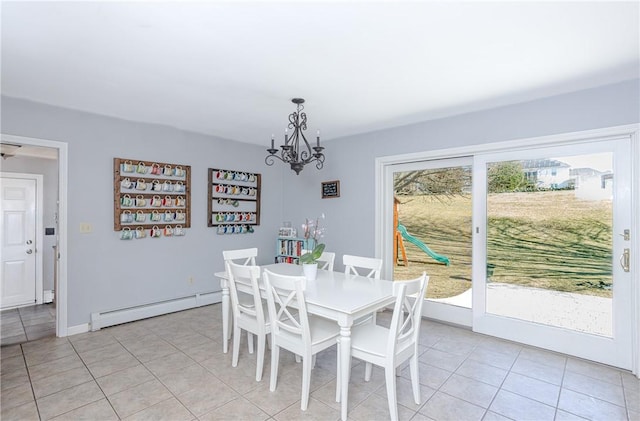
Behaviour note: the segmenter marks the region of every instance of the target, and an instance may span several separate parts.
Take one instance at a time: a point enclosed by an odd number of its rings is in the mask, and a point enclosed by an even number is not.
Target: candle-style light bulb
[[[321,146],[320,145],[320,130],[317,130],[317,147]]]
[[[272,133],[271,140],[271,149],[274,149],[274,136]]]

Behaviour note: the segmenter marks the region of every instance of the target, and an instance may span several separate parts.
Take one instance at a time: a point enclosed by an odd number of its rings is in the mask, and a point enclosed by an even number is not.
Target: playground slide
[[[438,254],[434,252],[427,246],[423,243],[408,233],[405,226],[399,223],[398,224],[398,230],[401,234],[404,239],[415,245],[431,257],[437,261],[443,263],[448,266],[450,265],[449,258],[443,255]]]

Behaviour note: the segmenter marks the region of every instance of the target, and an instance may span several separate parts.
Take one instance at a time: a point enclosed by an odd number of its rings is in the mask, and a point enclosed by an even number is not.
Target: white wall
[[[0,160],[0,167],[3,172],[14,172],[34,174],[43,174],[43,228],[55,228],[56,234],[47,236],[43,234],[43,247],[40,247],[43,257],[43,286],[44,290],[54,290],[54,284],[53,270],[54,262],[54,252],[52,247],[56,244],[57,230],[56,216],[57,210],[58,188],[58,162],[54,159],[46,159],[24,156],[16,156]]]
[[[260,263],[272,262],[277,228],[284,219],[299,227],[305,218],[325,214],[327,250],[336,252],[340,257],[343,253],[374,255],[374,162],[377,157],[599,128],[640,122],[640,79],[525,103],[381,131],[326,141],[326,162],[324,170],[305,168],[298,177],[282,163],[267,168],[264,163],[265,147],[245,144],[154,125],[136,123],[64,109],[7,97],[2,97],[2,133],[61,141],[69,143],[69,263],[68,274],[69,326],[87,323],[91,312],[105,310],[220,289],[212,274],[223,269],[221,251],[227,248],[257,246],[261,249]],[[113,229],[112,161],[114,157],[178,163],[192,166],[192,227],[184,238],[137,241],[120,241]],[[261,224],[253,235],[219,236],[206,225],[206,179],[209,166],[263,173],[262,215]],[[341,180],[341,198],[320,199],[320,182],[335,179]],[[93,234],[79,234],[80,222],[93,224]],[[336,259],[336,270],[342,269],[341,257]],[[195,285],[188,285],[187,278],[195,277]]]
[[[297,177],[292,173],[285,176],[288,186],[284,193],[285,206],[283,219],[300,222],[306,216],[314,216],[324,212],[326,216],[326,249],[337,253],[335,269],[342,270],[341,254],[373,256],[375,251],[374,238],[374,171],[375,159],[379,157],[473,145],[636,123],[640,123],[640,79],[504,107],[477,112],[380,131],[326,141],[325,146],[326,161],[324,169],[307,168]],[[341,197],[336,199],[320,199],[320,181],[337,180],[341,181]]]
[[[168,127],[138,123],[64,109],[2,96],[2,133],[67,142],[69,146],[68,227],[68,327],[78,326],[89,322],[91,312],[104,311],[211,291],[219,291],[219,282],[212,274],[223,270],[222,249],[258,246],[260,250],[259,263],[272,263],[275,250],[275,238],[281,219],[282,192],[280,167],[268,167],[263,163],[266,148],[182,131]],[[191,227],[183,237],[122,241],[113,229],[113,157],[177,163],[192,166]],[[217,235],[214,228],[207,227],[207,171],[209,167],[243,170],[262,174],[261,224],[253,234],[235,235]],[[80,223],[91,223],[94,232],[85,235],[79,232]],[[189,276],[196,280],[191,286],[188,282]]]

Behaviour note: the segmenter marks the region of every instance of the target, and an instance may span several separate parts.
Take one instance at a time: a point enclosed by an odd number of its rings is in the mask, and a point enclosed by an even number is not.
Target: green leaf
[[[317,261],[321,256],[325,248],[325,244],[319,243],[321,244],[316,245],[312,252],[304,254],[300,256],[300,262],[304,264],[309,264],[316,263]]]

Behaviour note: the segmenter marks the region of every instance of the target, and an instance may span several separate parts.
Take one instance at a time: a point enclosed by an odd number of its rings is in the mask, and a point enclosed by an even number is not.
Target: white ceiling
[[[291,97],[305,97],[311,137],[321,128],[324,140],[613,83],[639,77],[639,3],[585,2],[327,2],[222,1],[196,2],[2,2],[2,91],[5,95],[137,121],[162,124],[250,143],[267,144],[272,133],[282,136],[288,114],[294,110]]]

